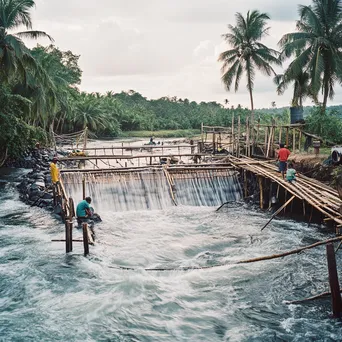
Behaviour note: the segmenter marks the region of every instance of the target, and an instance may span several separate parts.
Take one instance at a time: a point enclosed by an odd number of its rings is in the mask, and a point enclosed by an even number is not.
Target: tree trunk
[[[326,110],[327,103],[329,92],[329,85],[328,80],[324,80],[324,86],[323,99],[322,110],[322,114],[323,116]]]

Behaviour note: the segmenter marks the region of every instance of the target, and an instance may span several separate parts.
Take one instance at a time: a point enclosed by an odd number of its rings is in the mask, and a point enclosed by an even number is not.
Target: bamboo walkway
[[[226,160],[238,169],[242,169],[271,180],[272,181],[277,183],[298,199],[308,203],[315,208],[325,216],[324,221],[334,221],[338,228],[342,227],[342,216],[340,212],[342,201],[339,197],[338,192],[332,188],[316,180],[299,174],[294,185],[284,180],[283,179],[276,166],[264,161],[257,161],[254,159],[246,157],[238,158],[230,155]]]

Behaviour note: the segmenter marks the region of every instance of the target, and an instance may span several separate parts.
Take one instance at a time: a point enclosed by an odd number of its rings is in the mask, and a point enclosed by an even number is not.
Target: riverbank
[[[126,131],[121,133],[119,137],[120,138],[149,138],[152,136],[156,138],[192,138],[196,136],[200,135],[200,130],[192,129],[179,129],[177,130],[170,130],[148,131]]]

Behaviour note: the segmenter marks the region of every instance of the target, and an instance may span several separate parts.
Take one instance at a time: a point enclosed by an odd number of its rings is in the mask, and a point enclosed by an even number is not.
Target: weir
[[[229,201],[239,201],[242,197],[242,192],[237,172],[228,169],[219,171],[205,170],[201,170],[193,172],[169,173],[169,178],[163,170],[118,173],[108,172],[95,173],[97,172],[70,172],[63,174],[63,181],[67,193],[76,200],[82,199],[82,181],[84,178],[86,185],[86,194],[92,197],[93,201],[95,207],[115,212],[121,211],[144,210],[154,210],[165,209],[174,205],[205,206],[217,206]]]

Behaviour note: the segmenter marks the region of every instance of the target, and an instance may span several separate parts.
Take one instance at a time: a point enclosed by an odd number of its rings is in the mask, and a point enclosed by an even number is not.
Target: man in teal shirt
[[[76,214],[78,218],[86,218],[91,216],[90,206],[91,202],[91,198],[89,197],[86,198],[86,199],[82,201],[77,205]]]
[[[92,211],[90,206],[91,202],[91,198],[90,197],[86,197],[86,199],[80,202],[77,206],[76,211],[77,221],[78,223],[80,228],[82,227],[82,223],[88,223],[89,226],[92,230],[95,222],[91,220],[90,219],[92,215]]]

